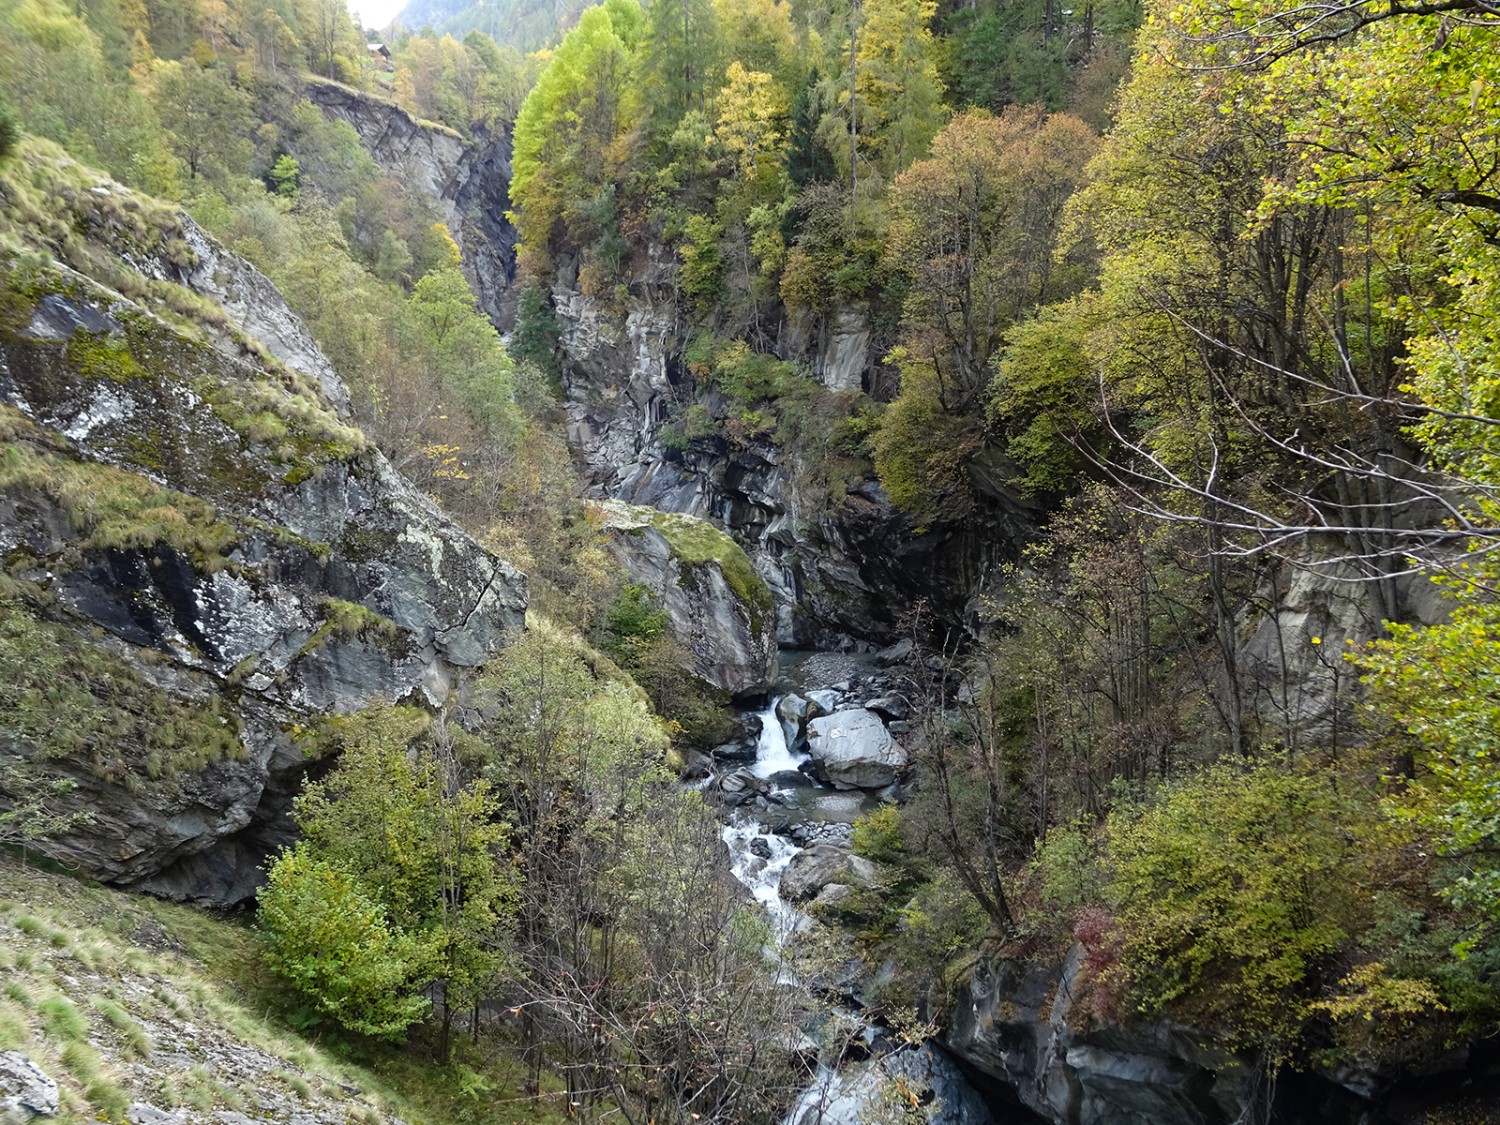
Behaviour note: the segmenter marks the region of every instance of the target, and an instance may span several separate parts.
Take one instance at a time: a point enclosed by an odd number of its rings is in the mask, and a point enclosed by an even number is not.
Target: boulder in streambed
[[[815,898],[829,884],[864,887],[872,885],[877,877],[876,867],[870,861],[852,854],[847,848],[821,842],[806,848],[794,856],[782,874],[779,886],[780,895],[789,901],[799,903]]]
[[[821,768],[829,784],[839,789],[880,789],[892,784],[910,763],[908,753],[892,736],[879,716],[869,709],[853,708],[811,720],[808,725],[809,752]]]

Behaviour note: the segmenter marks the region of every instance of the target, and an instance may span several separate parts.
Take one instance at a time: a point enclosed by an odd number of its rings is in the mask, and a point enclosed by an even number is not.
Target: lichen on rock
[[[0,251],[0,555],[7,565],[0,593],[0,641],[26,649],[5,654],[18,703],[0,718],[0,754],[76,781],[70,801],[94,815],[90,826],[46,841],[45,849],[102,879],[182,897],[232,902],[253,891],[260,857],[286,834],[285,807],[308,762],[288,731],[313,716],[409,698],[441,703],[461,669],[480,665],[525,624],[526,577],[476,543],[401,476],[341,413],[348,396],[275,287],[176,213],[88,173],[45,146],[31,145],[0,179],[8,241]],[[46,220],[47,206],[74,207],[89,244]],[[173,311],[194,301],[210,311],[193,320]],[[0,808],[14,799],[0,769]]]

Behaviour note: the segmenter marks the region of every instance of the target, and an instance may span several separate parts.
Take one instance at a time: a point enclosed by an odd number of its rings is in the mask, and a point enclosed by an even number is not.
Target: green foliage
[[[561,332],[541,284],[532,281],[523,285],[517,303],[516,325],[510,341],[511,353],[518,363],[529,362],[553,380],[559,376],[558,349]]]
[[[87,1022],[77,1007],[65,997],[55,995],[42,1000],[36,1008],[44,1032],[55,1041],[65,1043],[84,1040],[88,1032]]]
[[[1420,772],[1387,802],[1391,813],[1430,836],[1440,853],[1452,859],[1442,874],[1445,895],[1490,928],[1500,922],[1500,867],[1488,846],[1500,828],[1500,781],[1493,762],[1500,745],[1500,675],[1495,660],[1500,651],[1500,608],[1489,600],[1489,562],[1464,563],[1462,577],[1443,583],[1454,607],[1450,622],[1424,627],[1389,623],[1390,637],[1370,645],[1353,656],[1371,687],[1376,706],[1415,736],[1421,746]],[[1459,952],[1474,948],[1478,936],[1464,940]]]
[[[310,846],[303,844],[283,853],[272,865],[258,899],[259,923],[269,942],[267,965],[308,1003],[319,1017],[359,1034],[393,1039],[426,1014],[429,1005],[419,992],[431,963],[430,951],[421,948],[415,938],[390,926],[383,907],[348,873],[314,857]]]
[[[606,617],[605,626],[608,636],[605,648],[617,661],[626,662],[632,650],[657,640],[665,633],[669,619],[666,613],[657,608],[654,596],[647,587],[639,583],[632,582],[624,585]]]
[[[975,450],[978,433],[971,419],[945,411],[942,399],[942,383],[934,366],[898,349],[887,359],[901,370],[901,393],[881,415],[879,429],[870,442],[874,464],[882,484],[895,504],[913,516],[923,528],[941,519],[958,519],[967,513],[973,500],[964,461]]]
[[[705,216],[695,214],[689,216],[684,226],[683,240],[679,250],[682,261],[678,285],[700,311],[710,311],[723,296],[722,265],[718,244],[721,231],[717,224]]]
[[[856,854],[883,863],[893,863],[900,859],[904,851],[900,811],[896,805],[889,804],[862,815],[854,824],[851,836],[851,844]]]
[[[252,147],[249,135],[255,124],[250,94],[231,85],[219,69],[201,67],[193,63],[161,62],[153,74],[153,100],[171,148],[185,164],[191,181],[203,174],[216,179],[239,171],[248,162]]]
[[[20,129],[14,114],[9,105],[0,98],[0,161],[4,161],[12,155],[20,139]]]
[[[269,176],[274,189],[278,195],[289,198],[295,197],[299,186],[300,170],[295,157],[288,153],[280,155],[270,170]]]
[[[639,111],[640,91],[631,88],[633,42],[644,14],[634,0],[618,0],[615,4],[588,9],[576,28],[564,38],[522,106],[515,125],[510,194],[514,204],[513,218],[527,252],[547,261],[554,225],[561,221],[581,235],[586,234],[581,208],[610,184],[615,138],[631,127]],[[580,237],[575,244],[586,248],[592,243]]]
[[[1130,994],[1139,1011],[1152,1015],[1175,1004],[1230,1031],[1237,1040],[1279,1056],[1290,1049],[1307,1020],[1319,966],[1347,939],[1361,853],[1350,834],[1351,806],[1327,775],[1273,761],[1247,768],[1223,764],[1160,790],[1140,808],[1119,808],[1110,815],[1106,834],[1114,874],[1107,892],[1117,918]]]
[[[1007,452],[1022,469],[1022,482],[1029,491],[1058,494],[1075,486],[1087,463],[1082,449],[1104,449],[1095,404],[1097,385],[1086,344],[1098,313],[1094,295],[1086,293],[1068,302],[1048,306],[1011,329],[1005,349],[994,356],[996,377],[989,389],[988,417],[1005,428]]]
[[[1053,828],[1038,845],[1034,853],[1032,863],[1041,881],[1041,895],[1047,907],[1069,917],[1087,906],[1098,901],[1103,890],[1093,835],[1093,823],[1081,818],[1071,823]]]

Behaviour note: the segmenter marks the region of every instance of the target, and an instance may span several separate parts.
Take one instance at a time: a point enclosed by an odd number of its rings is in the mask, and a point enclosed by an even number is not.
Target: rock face
[[[0,1113],[7,1122],[14,1116],[22,1122],[34,1117],[53,1117],[59,1112],[59,1089],[55,1080],[25,1054],[15,1051],[2,1051],[0,1055]]]
[[[605,527],[611,530],[609,548],[634,580],[647,587],[668,617],[668,630],[692,655],[691,672],[703,682],[734,695],[753,695],[767,692],[773,676],[776,649],[771,594],[741,549],[724,533],[703,520],[608,502],[600,505]]]
[[[890,734],[879,715],[863,708],[855,708],[812,719],[807,726],[808,750],[831,784],[840,789],[878,789],[892,784],[909,763],[907,752]]]
[[[1481,1088],[1443,1080],[1443,1067],[1399,1085],[1375,1075],[1284,1072],[1269,1084],[1253,1056],[1231,1051],[1209,1035],[1161,1018],[1129,1025],[1098,1021],[1079,1007],[1082,949],[1076,945],[1061,965],[1043,966],[981,960],[955,999],[944,1044],[973,1069],[994,1078],[1025,1107],[1056,1125],[1227,1125],[1234,1121],[1259,1120],[1295,1125],[1430,1121],[1424,1109],[1458,1096],[1494,1103],[1494,1079]],[[1469,1058],[1459,1050],[1443,1060],[1457,1075]]]
[[[508,328],[514,316],[509,286],[515,277],[517,233],[504,216],[509,207],[511,139],[508,133],[477,132],[473,142],[442,126],[418,121],[397,106],[332,82],[309,79],[303,92],[326,116],[349,123],[381,169],[435,201],[461,250],[463,269],[483,309],[498,328]]]
[[[1287,567],[1276,595],[1276,611],[1262,616],[1236,655],[1246,680],[1260,687],[1254,697],[1255,716],[1265,733],[1294,748],[1301,742],[1354,741],[1363,736],[1354,709],[1362,694],[1356,678],[1342,658],[1346,640],[1361,642],[1381,635],[1385,620],[1431,625],[1446,619],[1450,609],[1435,585],[1424,576],[1407,572],[1383,581],[1372,581],[1350,561],[1336,561],[1348,551],[1346,543],[1311,543],[1297,567]]]
[[[995,561],[1012,556],[1032,534],[1041,509],[1003,486],[1004,471],[991,472],[973,485],[984,511],[960,524],[939,523],[919,530],[873,480],[851,482],[834,498],[826,487],[808,486],[771,438],[710,436],[664,441],[662,429],[687,407],[722,419],[728,410],[723,395],[697,383],[682,359],[688,327],[678,315],[674,260],[654,242],[644,247],[634,274],[615,304],[583,293],[576,259],[561,254],[550,300],[559,325],[569,438],[595,496],[708,519],[730,532],[746,551],[777,600],[777,639],[785,646],[835,648],[847,636],[894,642],[907,612],[921,599],[952,619],[963,618],[970,599]],[[822,327],[792,322],[776,353],[814,373],[834,393],[853,396],[869,374],[868,356],[876,353],[866,312],[849,308],[824,319]]]
[[[286,807],[309,763],[297,730],[324,715],[407,698],[442,701],[459,670],[482,663],[524,625],[526,578],[480,547],[411,486],[338,415],[342,387],[272,285],[183,220],[177,234],[197,250],[187,265],[132,248],[117,261],[165,284],[229,302],[230,322],[183,325],[59,265],[29,276],[24,291],[0,272],[9,299],[0,329],[0,547],[10,571],[0,595],[0,644],[6,648],[12,716],[0,728],[0,754],[76,784],[67,803],[93,817],[89,826],[45,841],[44,851],[107,882],[219,903],[244,899],[260,878],[255,865],[287,832]],[[250,345],[252,325],[266,331],[273,344]],[[125,193],[102,181],[95,191]]]

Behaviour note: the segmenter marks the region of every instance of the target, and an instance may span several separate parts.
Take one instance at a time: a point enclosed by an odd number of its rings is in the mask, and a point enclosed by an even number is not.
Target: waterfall
[[[798,770],[808,756],[793,754],[787,744],[784,731],[776,711],[778,697],[772,699],[767,708],[756,715],[761,723],[761,731],[757,745],[756,760],[750,768],[756,777],[769,778],[778,772]]]

